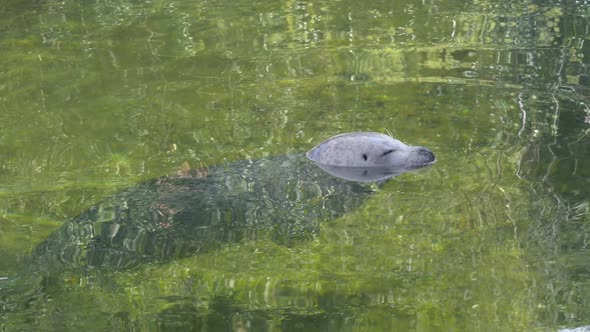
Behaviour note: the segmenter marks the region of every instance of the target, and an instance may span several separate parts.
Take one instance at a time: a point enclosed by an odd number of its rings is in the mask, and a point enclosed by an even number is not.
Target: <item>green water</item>
[[[243,1],[4,0],[0,7],[0,276],[28,280],[29,287],[10,292],[10,281],[0,281],[0,323],[1,330],[179,331],[555,331],[561,328],[590,325],[590,38],[590,4],[583,1]],[[27,255],[64,222],[111,195],[145,180],[176,172],[184,162],[196,167],[307,150],[335,133],[361,131],[388,132],[406,143],[430,147],[439,161],[425,174],[405,174],[390,181],[360,208],[322,226],[317,238],[290,247],[261,239],[230,244],[218,250],[164,264],[147,264],[137,271],[66,271],[39,280],[33,275],[20,275]]]

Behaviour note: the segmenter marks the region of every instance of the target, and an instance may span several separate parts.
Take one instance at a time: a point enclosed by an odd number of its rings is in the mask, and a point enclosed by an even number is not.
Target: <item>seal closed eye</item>
[[[392,150],[388,150],[382,153],[381,156],[382,157],[387,155],[395,151],[396,150],[390,149]]]

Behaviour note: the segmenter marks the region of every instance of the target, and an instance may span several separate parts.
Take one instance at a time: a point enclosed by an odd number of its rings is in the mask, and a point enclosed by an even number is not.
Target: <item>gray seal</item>
[[[68,221],[33,251],[26,264],[29,269],[24,275],[49,274],[68,268],[100,268],[118,270],[134,269],[146,262],[164,262],[213,250],[227,243],[267,238],[285,246],[312,237],[319,231],[319,224],[339,217],[358,207],[375,192],[373,186],[348,180],[358,178],[367,183],[370,178],[385,179],[410,170],[404,166],[424,165],[435,161],[432,152],[422,155],[410,147],[385,135],[372,133],[352,133],[337,136],[319,145],[307,154],[327,164],[312,163],[302,154],[281,155],[255,160],[244,160],[197,170],[181,176],[166,176],[138,184],[100,202]],[[353,159],[359,154],[366,155],[365,164],[371,165],[368,170],[355,165],[364,165]]]
[[[349,180],[365,182],[379,181],[387,179],[403,173],[433,164],[437,160],[434,154],[430,149],[419,146],[411,146],[384,134],[373,132],[353,132],[335,136],[319,144],[306,153],[307,158],[314,162],[323,170],[335,176]]]
[[[383,180],[434,162],[434,154],[428,149],[408,146],[383,134],[371,133],[351,133],[337,136],[320,144],[305,156],[301,153],[274,156],[255,160],[245,160],[193,170],[186,170],[175,176],[166,176],[137,184],[99,202],[66,222],[33,251],[24,261],[23,270],[14,278],[0,277],[0,305],[3,297],[24,294],[33,294],[43,280],[66,271],[84,271],[97,268],[116,271],[133,270],[145,263],[165,262],[217,249],[228,243],[267,239],[283,245],[290,245],[313,237],[319,232],[320,224],[340,217],[360,206],[375,193],[375,186],[366,182]]]

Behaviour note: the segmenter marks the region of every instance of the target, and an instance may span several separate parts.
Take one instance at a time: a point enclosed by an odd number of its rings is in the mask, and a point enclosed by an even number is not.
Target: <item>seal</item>
[[[179,173],[140,183],[108,197],[68,220],[25,258],[22,270],[14,277],[0,277],[0,303],[5,307],[9,297],[13,309],[28,308],[29,300],[21,298],[21,294],[38,294],[37,289],[45,289],[46,280],[61,280],[57,277],[65,272],[82,273],[96,269],[118,271],[134,270],[147,263],[161,263],[218,249],[228,244],[249,241],[269,240],[287,246],[315,237],[320,229],[320,224],[340,217],[359,207],[376,192],[376,186],[366,182],[379,181],[379,185],[387,179],[435,162],[434,154],[426,148],[408,146],[386,135],[375,133],[351,133],[336,136],[320,144],[307,153],[286,154],[251,160],[244,160],[193,170],[186,164]]]
[[[319,231],[320,223],[335,219],[357,208],[375,192],[374,187],[361,182],[380,181],[434,162],[434,155],[429,149],[408,146],[386,135],[374,133],[350,133],[334,137],[318,145],[308,153],[306,158],[303,153],[280,155],[259,159],[237,161],[195,171],[185,170],[180,174],[147,181],[126,189],[96,204],[68,221],[35,249],[29,259],[28,272],[21,275],[51,274],[66,269],[100,268],[118,270],[134,269],[147,262],[164,262],[213,250],[226,244],[265,238],[286,246],[314,237]]]
[[[436,157],[430,149],[419,146],[411,146],[384,134],[373,132],[352,132],[335,136],[319,144],[306,153],[306,157],[317,164],[323,170],[335,176],[349,180],[364,182],[379,181],[387,179],[405,172],[424,167],[435,163]]]

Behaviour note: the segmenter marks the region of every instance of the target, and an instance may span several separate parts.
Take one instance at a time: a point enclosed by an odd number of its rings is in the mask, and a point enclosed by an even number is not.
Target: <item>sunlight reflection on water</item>
[[[31,276],[27,286],[34,299],[0,297],[0,319],[5,328],[125,329],[276,330],[463,330],[484,329],[521,330],[582,326],[589,321],[586,246],[588,234],[588,69],[587,16],[584,6],[541,2],[534,5],[509,2],[396,2],[236,3],[230,6],[214,1],[131,2],[123,0],[78,3],[47,1],[22,2],[7,0],[0,15],[3,78],[0,119],[0,253],[0,277],[11,276],[23,267],[25,257],[63,223],[104,200],[144,181],[175,173],[184,162],[198,169],[231,162],[306,151],[323,138],[346,131],[389,131],[398,139],[431,148],[440,160],[428,173],[398,176],[345,214],[320,225],[319,232],[311,240],[289,246],[266,240],[236,241],[206,253],[161,264],[144,264],[137,272],[119,273],[99,269],[51,274],[41,280]]]

